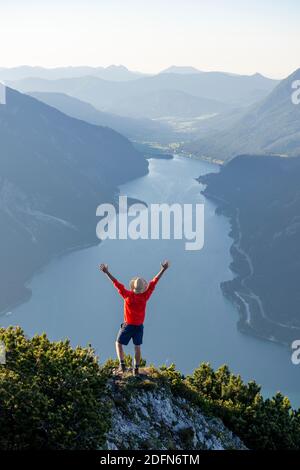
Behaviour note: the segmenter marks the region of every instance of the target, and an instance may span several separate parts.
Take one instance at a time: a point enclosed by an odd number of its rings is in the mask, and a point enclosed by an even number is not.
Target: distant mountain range
[[[37,77],[47,79],[56,79],[89,76],[93,76],[112,81],[122,81],[133,80],[147,75],[142,73],[128,70],[125,66],[119,65],[112,65],[107,67],[74,66],[64,67],[49,68],[29,66],[20,66],[12,68],[6,68],[0,67],[0,80],[19,80],[31,77]]]
[[[204,72],[192,66],[182,66],[172,65],[157,73],[152,74],[136,71],[129,70],[125,65],[111,65],[107,67],[97,66],[69,66],[49,68],[38,66],[30,66],[24,65],[10,68],[6,67],[0,67],[0,80],[20,80],[26,78],[39,78],[50,79],[73,78],[87,76],[93,76],[110,81],[123,81],[134,80],[142,77],[151,76],[167,73],[187,75],[193,74],[210,73],[208,72]],[[239,75],[224,72],[220,72],[229,75]]]
[[[300,79],[300,68],[287,78],[281,81],[273,91],[265,98],[246,112],[228,128],[217,130],[186,145],[185,150],[194,153],[224,160],[230,159],[239,154],[244,153],[275,154],[290,156],[300,156],[300,105],[293,104],[291,97],[293,91],[292,84],[295,80]]]
[[[250,155],[237,157],[222,167],[221,172],[200,177],[200,181],[207,185],[204,193],[218,204],[218,212],[226,215],[230,218],[232,225],[231,237],[235,240],[231,250],[233,258],[232,269],[237,276],[234,280],[222,284],[223,293],[237,305],[240,312],[239,328],[244,332],[285,343],[290,346],[292,341],[300,338],[300,291],[299,287],[300,271],[299,255],[300,237],[300,158],[283,158],[271,156],[261,156]]]
[[[116,114],[128,114],[132,117],[149,116],[153,115],[153,105],[151,101],[151,95],[156,101],[155,116],[165,114],[170,117],[172,111],[178,113],[178,108],[169,97],[171,92],[176,94],[184,110],[194,113],[203,110],[204,114],[211,111],[206,110],[204,104],[210,109],[215,105],[219,108],[223,105],[234,107],[245,107],[264,97],[277,85],[278,81],[269,79],[258,74],[251,76],[241,76],[218,72],[204,72],[187,74],[177,73],[162,73],[155,76],[139,78],[135,80],[115,82],[104,80],[94,76],[90,76],[52,80],[47,80],[39,78],[28,78],[21,80],[9,82],[12,87],[24,92],[51,92],[68,94],[93,105],[99,110]],[[201,98],[203,103],[197,102],[196,98]],[[192,105],[192,97],[194,97],[195,105]]]
[[[190,66],[177,66],[173,65],[161,71],[160,73],[168,73],[185,74],[202,73],[201,71],[194,67]]]
[[[96,243],[96,207],[103,202],[113,202],[118,191],[118,185],[130,179],[147,173],[148,164],[143,155],[136,151],[130,142],[124,137],[111,129],[100,127],[69,117],[55,109],[31,97],[19,93],[7,88],[7,105],[0,105],[0,260],[0,274],[1,280],[0,311],[29,294],[24,285],[34,271],[60,252],[83,245]]]

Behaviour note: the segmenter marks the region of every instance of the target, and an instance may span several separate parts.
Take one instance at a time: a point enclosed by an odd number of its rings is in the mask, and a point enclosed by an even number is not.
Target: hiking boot
[[[133,369],[133,376],[136,377],[140,377],[139,369],[140,368],[136,367],[134,368]]]
[[[126,372],[126,368],[125,364],[121,363],[120,364],[118,367],[114,369],[113,373],[117,375],[122,374]]]

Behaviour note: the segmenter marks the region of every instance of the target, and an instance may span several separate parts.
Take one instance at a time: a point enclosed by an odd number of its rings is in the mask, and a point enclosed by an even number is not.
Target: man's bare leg
[[[135,350],[134,367],[134,375],[138,375],[139,373],[139,369],[141,358],[141,346],[135,346]]]
[[[120,371],[124,372],[125,370],[124,352],[122,344],[116,341],[115,346],[116,344],[116,350],[119,361],[120,367],[119,365]]]

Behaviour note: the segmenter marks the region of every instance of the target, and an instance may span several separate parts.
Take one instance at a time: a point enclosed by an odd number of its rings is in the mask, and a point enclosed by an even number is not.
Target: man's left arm
[[[165,260],[167,261],[162,262],[161,264],[161,268],[157,275],[153,278],[156,279],[157,279],[157,281],[161,278],[165,271],[169,268],[170,264],[169,261]]]
[[[106,264],[101,264],[100,267],[100,271],[101,271],[108,276],[108,277],[113,283],[117,281],[117,279],[110,273],[108,269],[108,265]]]
[[[156,285],[164,273],[169,267],[170,265],[169,261],[165,261],[161,263],[161,268],[160,270],[154,278],[150,282],[147,291],[147,299],[149,299],[154,290]]]

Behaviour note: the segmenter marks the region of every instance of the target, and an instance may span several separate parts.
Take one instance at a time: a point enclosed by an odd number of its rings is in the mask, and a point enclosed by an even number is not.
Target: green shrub
[[[27,339],[20,327],[0,329],[0,340],[4,342],[6,349],[6,365],[0,365],[0,450],[19,449],[91,449],[99,447],[104,441],[104,436],[109,424],[109,411],[102,401],[107,379],[107,374],[105,370],[100,368],[93,352],[90,348],[80,348],[72,349],[68,341],[50,342],[46,335],[36,336],[31,339]]]
[[[226,426],[242,439],[247,446],[252,449],[300,449],[300,426],[299,411],[292,410],[289,400],[279,393],[270,399],[264,399],[261,394],[259,385],[252,381],[245,385],[240,376],[232,375],[226,365],[215,371],[206,363],[200,365],[187,380],[188,385],[207,401],[212,414],[221,418]]]
[[[182,390],[184,377],[176,368],[175,364],[172,364],[169,366],[164,365],[160,367],[160,378],[164,378],[168,381],[171,386],[173,391],[176,392]]]

